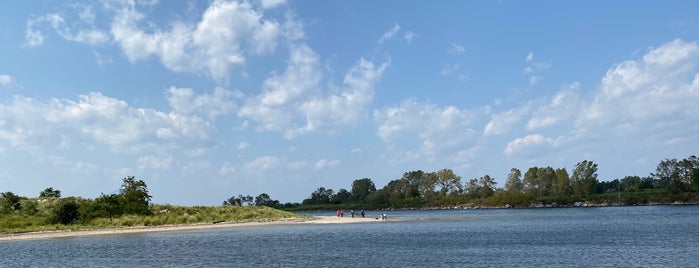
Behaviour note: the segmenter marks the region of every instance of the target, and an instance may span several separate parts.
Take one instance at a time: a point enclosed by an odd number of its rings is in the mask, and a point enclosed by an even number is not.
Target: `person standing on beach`
[[[364,209],[362,209],[360,215],[361,213],[361,217],[364,218],[365,217],[365,213]]]

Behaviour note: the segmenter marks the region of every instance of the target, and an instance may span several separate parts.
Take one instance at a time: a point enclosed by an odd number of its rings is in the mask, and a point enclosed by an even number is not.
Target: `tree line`
[[[384,187],[378,189],[371,179],[364,178],[353,181],[350,190],[343,188],[336,191],[329,188],[319,187],[300,203],[279,204],[275,199],[273,203],[263,203],[271,200],[267,194],[262,194],[265,198],[261,199],[241,196],[224,201],[225,205],[249,205],[270,204],[275,207],[284,209],[349,208],[357,207],[370,208],[394,208],[448,206],[468,204],[483,206],[516,206],[525,207],[535,203],[544,202],[569,206],[578,201],[603,202],[622,204],[664,203],[677,201],[690,202],[699,202],[699,160],[695,155],[684,159],[666,159],[661,161],[654,172],[645,177],[633,176],[626,176],[620,179],[600,181],[598,177],[598,164],[588,160],[584,160],[576,164],[570,174],[566,168],[540,167],[530,167],[523,173],[519,168],[512,168],[508,174],[504,187],[498,187],[494,178],[487,175],[466,180],[449,169],[427,172],[420,170],[405,172],[400,178],[389,181]],[[258,200],[265,201],[258,204]]]

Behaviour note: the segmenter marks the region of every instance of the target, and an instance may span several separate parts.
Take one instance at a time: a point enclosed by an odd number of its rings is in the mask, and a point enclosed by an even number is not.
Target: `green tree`
[[[332,198],[331,202],[337,204],[339,204],[348,203],[352,201],[352,193],[347,190],[343,188],[339,189]]]
[[[621,181],[621,188],[623,192],[635,192],[640,191],[643,182],[639,176],[625,176]]]
[[[486,175],[480,178],[479,177],[479,182],[480,186],[478,190],[479,195],[481,198],[485,198],[489,197],[493,195],[495,191],[495,185],[497,184],[494,179],[489,176],[490,175]]]
[[[520,170],[516,168],[512,168],[509,173],[505,184],[505,190],[506,192],[511,194],[520,193],[523,191],[523,186],[521,178],[522,175]]]
[[[571,178],[574,194],[579,195],[585,194],[587,196],[594,193],[597,182],[597,170],[598,165],[592,161],[584,160],[584,161],[577,163],[573,172]]]
[[[537,170],[537,178],[539,182],[539,196],[548,196],[552,194],[554,190],[555,174],[555,170],[551,167],[542,167]]]
[[[152,213],[149,209],[149,204],[152,197],[148,193],[147,184],[142,180],[136,180],[133,176],[129,176],[123,179],[123,183],[121,189],[121,194],[123,201],[124,214],[148,215]]]
[[[367,178],[361,178],[363,179],[354,180],[352,184],[351,194],[354,201],[359,202],[365,202],[367,196],[372,192],[377,191],[375,185],[371,179]]]
[[[569,195],[570,191],[570,178],[568,173],[566,169],[564,168],[559,168],[555,170],[555,176],[554,195],[557,196],[565,195]]]
[[[318,189],[311,194],[310,198],[306,199],[303,200],[302,204],[307,205],[317,205],[330,204],[335,191],[331,189],[327,189],[323,187],[319,187]]]
[[[458,194],[461,189],[461,177],[457,175],[450,169],[443,169],[436,172],[436,184],[439,188],[440,195],[445,196],[453,194]]]
[[[21,209],[22,207],[20,201],[23,198],[9,191],[7,192],[0,193],[0,197],[3,197],[2,208],[7,211],[17,211]]]
[[[49,187],[40,192],[39,197],[53,197],[60,198],[61,196],[61,191],[56,189],[55,190],[51,187]]]
[[[523,184],[524,192],[531,195],[539,195],[540,193],[541,184],[538,176],[538,172],[539,168],[537,167],[530,167],[524,175],[523,182]]]
[[[473,198],[478,198],[479,196],[479,190],[481,186],[478,179],[477,178],[473,178],[468,181],[469,182],[464,183],[465,192],[468,197]]]
[[[75,222],[79,217],[79,206],[74,198],[67,198],[65,199],[61,199],[58,203],[56,207],[53,212],[53,216],[52,221],[54,223],[58,223],[66,225]]]
[[[124,212],[124,207],[123,196],[115,194],[106,195],[103,193],[101,193],[100,197],[95,199],[93,203],[96,211],[91,212],[95,217],[99,217],[108,216],[111,222],[114,217],[121,216]],[[83,215],[84,218],[87,215]]]
[[[262,193],[255,197],[255,205],[258,206],[266,206],[275,208],[280,206],[280,202],[277,200],[272,199],[267,193]]]

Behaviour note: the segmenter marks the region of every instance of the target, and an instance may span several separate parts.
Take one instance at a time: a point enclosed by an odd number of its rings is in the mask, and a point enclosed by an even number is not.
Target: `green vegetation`
[[[632,176],[606,181],[598,181],[598,165],[592,161],[585,160],[576,164],[571,175],[565,168],[539,167],[531,167],[523,174],[518,168],[512,168],[507,177],[504,188],[497,188],[494,178],[488,175],[468,180],[464,180],[449,169],[444,169],[434,172],[425,172],[421,170],[406,172],[401,178],[389,181],[383,188],[377,189],[371,179],[365,178],[353,181],[351,190],[341,189],[336,192],[332,189],[320,187],[301,203],[278,205],[279,208],[290,210],[303,210],[353,208],[382,209],[395,208],[508,207],[548,207],[571,206],[674,204],[699,204],[699,160],[695,155],[684,159],[667,159],[660,162],[655,172],[645,177]]]
[[[21,197],[11,192],[0,193],[0,233],[10,233],[40,231],[74,230],[142,226],[230,222],[255,222],[304,217],[292,213],[262,206],[224,206],[208,207],[200,206],[190,207],[167,205],[157,205],[151,204],[146,183],[133,177],[123,178],[123,183],[119,194],[102,195],[94,200],[76,197],[60,198],[60,191],[48,188],[41,192],[37,198],[31,198]],[[259,199],[260,204],[270,202],[269,197]]]

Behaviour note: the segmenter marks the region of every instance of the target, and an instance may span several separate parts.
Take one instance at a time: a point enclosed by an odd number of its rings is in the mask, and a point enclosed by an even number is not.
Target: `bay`
[[[389,220],[364,223],[340,224],[304,224],[249,226],[202,230],[74,237],[0,242],[1,267],[371,267],[386,266],[409,267],[696,267],[699,263],[699,206],[643,206],[639,207],[449,210],[368,211],[367,217],[378,217],[379,213],[387,213]],[[334,212],[308,212],[313,215],[334,215]]]

